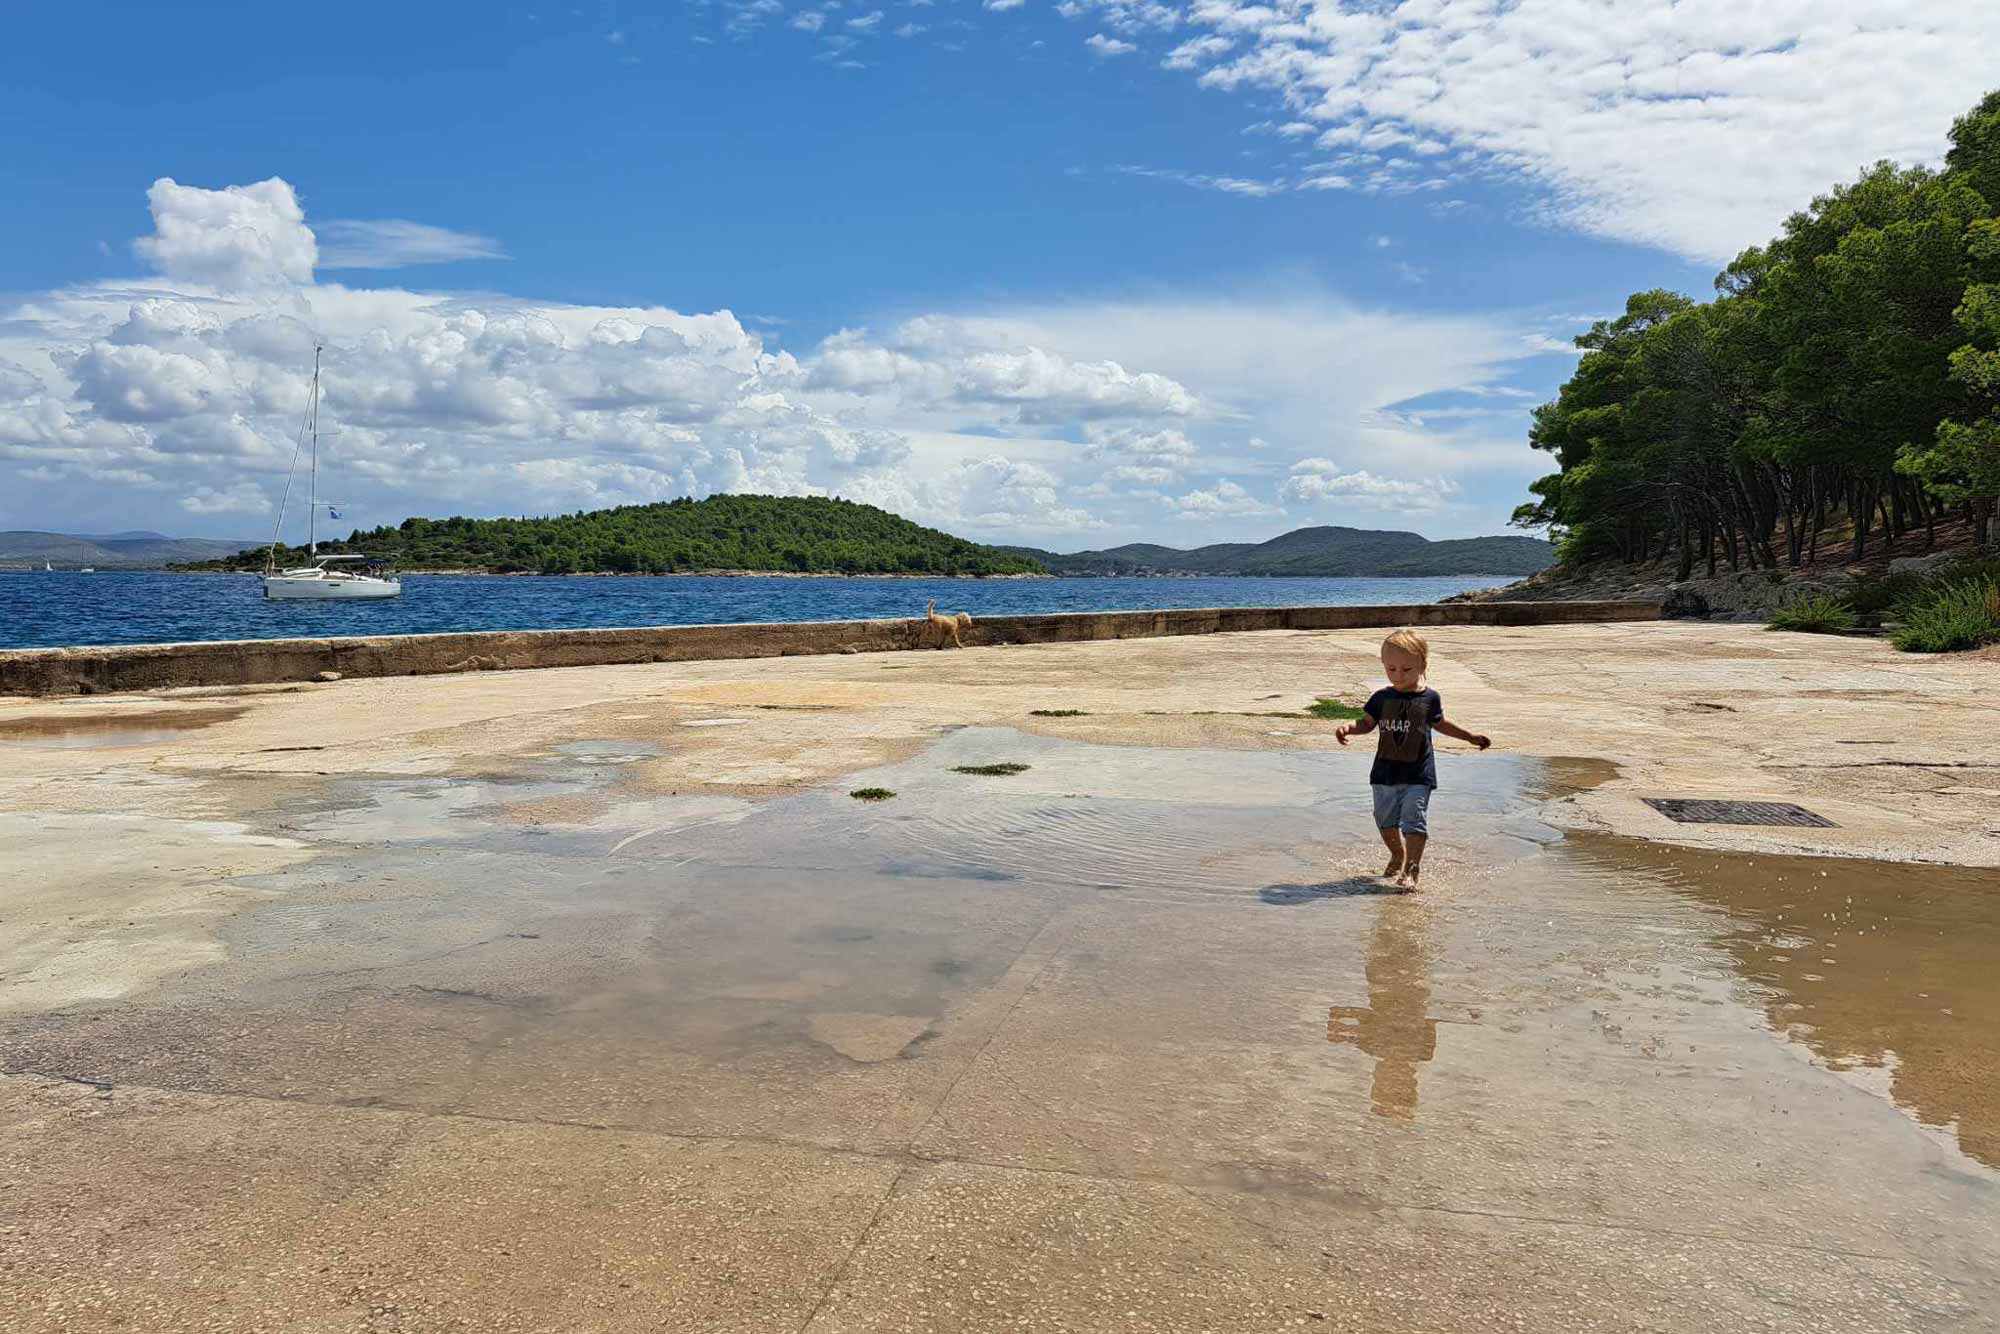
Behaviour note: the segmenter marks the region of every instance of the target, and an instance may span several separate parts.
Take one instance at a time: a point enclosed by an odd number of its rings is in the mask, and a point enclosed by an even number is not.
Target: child
[[[1427,641],[1411,630],[1397,630],[1385,639],[1380,656],[1391,688],[1377,690],[1364,705],[1365,718],[1338,727],[1335,738],[1345,747],[1348,737],[1380,729],[1377,754],[1370,773],[1376,824],[1391,855],[1383,876],[1395,876],[1398,886],[1416,888],[1427,837],[1427,804],[1437,782],[1431,734],[1434,730],[1486,750],[1490,743],[1488,736],[1467,732],[1444,718],[1440,694],[1422,685],[1428,662]]]

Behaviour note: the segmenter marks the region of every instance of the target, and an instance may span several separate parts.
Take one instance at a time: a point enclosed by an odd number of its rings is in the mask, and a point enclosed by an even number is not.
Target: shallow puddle
[[[1381,853],[1368,811],[1365,754],[1111,748],[999,729],[965,728],[909,760],[772,802],[647,797],[622,779],[646,744],[575,739],[503,779],[344,779],[280,815],[286,833],[319,846],[309,864],[239,882],[269,897],[222,928],[226,959],[110,1010],[42,1015],[8,1033],[8,1064],[93,1080],[842,1144],[905,1146],[1004,1027],[1025,1032],[1014,1081],[1054,1080],[1069,1137],[1216,1102],[1192,1132],[1213,1138],[1199,1171],[1276,1160],[1305,1171],[1328,1151],[1310,1137],[1274,1141],[1230,1101],[1263,1099],[1358,1142],[1518,1112],[1505,1098],[1565,1061],[1652,1062],[1667,1043],[1606,1042],[1620,1021],[1584,1017],[1588,1005],[1665,1014],[1697,1045],[1745,1041],[1787,1071],[1781,1096],[1804,1109],[1824,1090],[1744,1020],[1753,1012],[1829,1067],[1885,1079],[1891,1098],[1994,1164],[2000,1019],[1993,979],[2000,880],[1992,873],[1701,853],[1552,831],[1534,821],[1538,804],[1609,779],[1610,764],[1496,754],[1452,757],[1431,820],[1459,880],[1398,897],[1374,875]],[[1603,961],[1651,938],[1674,942],[1678,987],[1705,986],[1712,998],[1655,998]],[[1104,1129],[1101,1153],[1135,1171],[1177,1150]],[[509,809],[587,797],[590,816],[526,827]],[[853,802],[847,790],[877,784],[898,794],[879,806]],[[1707,1077],[1699,1056],[1675,1057],[1689,1078]],[[960,768],[1025,765],[990,777]]]
[[[198,730],[241,717],[244,708],[165,710],[126,713],[33,715],[0,720],[0,745],[39,749],[109,749],[141,746],[171,740],[185,732]]]
[[[1726,854],[1595,835],[1572,835],[1564,856],[1587,873],[1615,878],[1623,886],[1651,883],[1728,915],[1718,938],[1772,1029],[1805,1046],[1819,1062],[1887,1096],[1925,1125],[1949,1131],[1966,1154],[1990,1166],[2000,1166],[2000,871],[1826,858]]]

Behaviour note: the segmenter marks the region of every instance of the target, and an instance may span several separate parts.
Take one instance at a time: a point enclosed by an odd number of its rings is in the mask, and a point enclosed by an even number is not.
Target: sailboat
[[[342,568],[343,564],[365,562],[369,558],[359,555],[318,555],[316,548],[316,520],[319,509],[326,508],[332,517],[339,518],[337,504],[318,502],[316,489],[321,346],[316,346],[307,415],[293,459],[262,581],[266,599],[369,599],[395,597],[401,594],[401,581]],[[280,534],[301,447],[309,434],[311,447],[308,503],[308,565],[278,571],[275,564]]]

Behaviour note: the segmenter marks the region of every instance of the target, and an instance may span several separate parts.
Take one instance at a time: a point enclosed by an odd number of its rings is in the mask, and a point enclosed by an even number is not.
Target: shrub
[[[1829,595],[1815,594],[1800,598],[1775,613],[1767,625],[1767,629],[1811,633],[1834,633],[1853,629],[1856,623],[1855,613],[1847,604]]]
[[[2000,578],[1967,578],[1936,587],[1904,612],[1903,627],[1891,640],[1899,651],[1932,653],[1969,650],[2000,641]]]
[[[1850,599],[1853,608],[1865,617],[1881,616],[1902,621],[1915,608],[1929,601],[1944,587],[1969,580],[1985,583],[2000,582],[2000,559],[1971,556],[1964,556],[1926,574],[1904,573],[1861,580],[1855,584]]]

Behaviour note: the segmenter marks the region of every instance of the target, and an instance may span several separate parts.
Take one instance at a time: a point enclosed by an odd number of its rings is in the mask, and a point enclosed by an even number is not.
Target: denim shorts
[[[1375,823],[1379,829],[1399,828],[1404,834],[1427,835],[1427,806],[1433,789],[1423,784],[1376,784],[1372,786]]]

